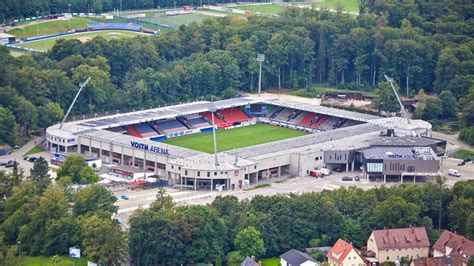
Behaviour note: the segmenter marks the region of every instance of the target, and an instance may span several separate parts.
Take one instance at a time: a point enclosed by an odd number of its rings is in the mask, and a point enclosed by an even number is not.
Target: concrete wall
[[[324,162],[327,164],[344,164],[351,163],[353,160],[353,151],[324,151]]]
[[[389,175],[399,175],[403,172],[408,172],[429,173],[437,173],[439,169],[439,160],[418,160],[388,159],[390,160],[384,159],[384,169],[383,173]],[[410,172],[409,168],[414,168]]]

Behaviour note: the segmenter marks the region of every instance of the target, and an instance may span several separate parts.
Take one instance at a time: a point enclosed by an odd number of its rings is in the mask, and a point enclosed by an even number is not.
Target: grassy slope
[[[25,156],[31,155],[45,151],[40,147],[38,146],[36,146],[34,147],[24,154],[22,155]]]
[[[128,38],[135,37],[139,35],[144,35],[139,33],[126,31],[97,31],[93,32],[81,33],[76,34],[47,39],[43,40],[28,42],[17,45],[17,46],[34,49],[42,51],[46,51],[53,47],[56,41],[60,39],[75,39],[83,37],[92,37],[101,36],[107,40],[115,39]]]
[[[263,143],[305,135],[306,133],[290,129],[263,124],[254,125],[230,129],[217,130],[217,141],[218,151],[224,151],[244,147],[251,146]],[[213,152],[213,145],[212,132],[207,133],[203,133],[168,139],[162,142],[187,148],[201,151],[211,153]]]
[[[459,150],[455,152],[450,156],[452,157],[460,159],[471,158],[469,159],[474,160],[474,151],[464,150]]]
[[[42,36],[54,34],[67,32],[69,23],[68,20],[56,20],[52,21],[45,22],[38,24],[38,28],[39,36]],[[18,37],[17,38],[33,37],[37,37],[37,25],[31,25],[23,27],[25,29],[14,29],[7,32]],[[82,28],[86,28],[87,24],[93,22],[92,20],[85,18],[73,18],[71,21],[71,29]]]

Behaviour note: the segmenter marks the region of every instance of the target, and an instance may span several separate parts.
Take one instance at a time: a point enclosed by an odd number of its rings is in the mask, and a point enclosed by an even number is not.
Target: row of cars
[[[14,160],[10,160],[6,162],[1,162],[0,160],[0,166],[3,166],[7,168],[11,168],[18,164],[19,163]],[[32,156],[27,156],[23,159],[29,162],[34,162],[39,158]]]

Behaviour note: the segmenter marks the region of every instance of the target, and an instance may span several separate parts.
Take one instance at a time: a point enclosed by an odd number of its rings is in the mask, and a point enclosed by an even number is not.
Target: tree
[[[456,99],[453,94],[450,91],[446,90],[440,93],[439,98],[442,104],[442,112],[441,116],[444,118],[455,118],[456,116]]]
[[[252,256],[259,257],[265,254],[265,249],[264,242],[262,238],[261,234],[255,227],[249,226],[244,229],[238,233],[234,241],[234,244],[236,248],[242,256]]]
[[[33,167],[30,171],[30,178],[31,178],[38,182],[36,184],[37,194],[42,194],[43,192],[51,183],[50,177],[48,173],[49,172],[49,168],[48,163],[43,157],[39,157],[34,163]]]
[[[93,169],[91,168],[85,163],[83,158],[79,156],[73,155],[74,156],[69,156],[61,166],[58,172],[58,179],[61,180],[62,178],[69,177],[71,178],[72,183],[77,184],[84,184],[97,182],[98,178]]]
[[[419,217],[420,207],[413,203],[408,202],[404,199],[400,197],[396,196],[391,196],[386,200],[382,202],[377,203],[374,212],[373,222],[378,228],[382,228],[386,227],[390,228],[405,227],[417,225],[419,222]]]
[[[392,112],[396,112],[400,110],[400,106],[399,105],[396,97],[389,83],[387,82],[381,82],[377,87],[376,91],[379,96],[379,97],[375,99],[373,103],[375,107],[379,109],[379,111]],[[398,85],[394,82],[396,84],[394,84],[396,88],[398,93],[399,93]]]
[[[13,146],[16,141],[15,133],[16,129],[15,117],[13,115],[8,109],[1,107],[0,108],[0,143],[7,143]]]
[[[128,252],[128,244],[125,231],[124,233],[121,228],[120,224],[110,218],[109,214],[107,213],[100,214],[100,213],[88,217],[84,217],[81,219],[82,229],[82,249],[85,255],[91,260],[99,264],[113,265],[117,265],[117,266],[126,261]]]
[[[64,115],[64,112],[58,103],[50,102],[43,106],[39,107],[39,108],[38,112],[42,114],[39,118],[38,125],[41,127],[47,127],[53,124],[54,123],[59,122]]]
[[[117,199],[112,193],[112,192],[100,186],[93,185],[88,187],[80,189],[75,192],[72,197],[73,205],[73,212],[76,216],[92,214],[98,211],[102,211],[111,213],[117,213],[118,207],[114,205]]]
[[[349,242],[358,247],[362,246],[366,240],[361,228],[360,223],[350,218],[344,218],[343,221],[341,228],[341,238],[342,238],[347,242]]]
[[[466,224],[466,233],[467,231],[466,237],[469,239],[474,239],[474,212],[471,212],[471,213],[468,218]]]
[[[246,258],[237,251],[232,251],[234,252],[229,252],[226,257],[226,265],[232,266],[236,266],[241,265],[241,262]]]
[[[466,232],[467,223],[468,219],[473,212],[474,214],[474,206],[473,199],[460,197],[461,198],[457,198],[450,202],[448,209],[449,221],[450,229],[457,232],[462,235],[466,235],[467,231]]]

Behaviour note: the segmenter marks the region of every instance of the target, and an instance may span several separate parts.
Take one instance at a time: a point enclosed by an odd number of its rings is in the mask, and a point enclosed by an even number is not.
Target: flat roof
[[[16,36],[6,33],[1,33],[0,31],[0,38],[3,38],[1,39],[6,38],[11,38],[16,37]]]
[[[446,141],[432,138],[425,137],[405,136],[400,136],[392,137],[386,136],[388,137],[382,137],[372,140],[371,141],[371,145],[374,146],[412,146],[416,145],[421,146],[427,146],[436,145],[439,143],[445,142]],[[395,134],[397,133],[396,131]]]
[[[370,159],[392,159],[415,160],[421,160],[422,158],[431,157],[433,160],[438,158],[433,157],[433,153],[430,147],[431,152],[427,153],[428,152],[417,153],[416,148],[400,147],[375,147],[373,148],[366,149],[362,151],[365,158]]]
[[[301,148],[305,149],[310,146],[323,143],[347,138],[368,133],[375,132],[377,133],[384,128],[378,125],[368,124],[363,124],[359,125],[356,125],[349,128],[341,128],[329,131],[320,132],[306,135],[304,136],[267,143],[257,145],[243,148],[233,151],[226,151],[233,156],[235,153],[244,158],[250,158],[266,154],[273,154],[282,151],[288,151],[288,150]]]

